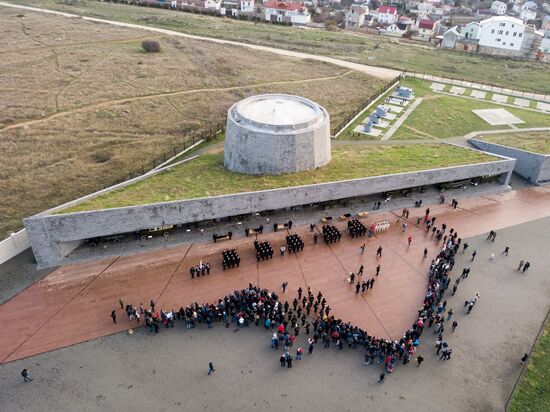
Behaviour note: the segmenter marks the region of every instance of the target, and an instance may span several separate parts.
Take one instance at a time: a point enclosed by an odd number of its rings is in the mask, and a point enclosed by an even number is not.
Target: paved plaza
[[[449,333],[447,339],[453,350],[453,359],[444,363],[435,354],[435,337],[430,328],[423,333],[419,354],[426,358],[421,367],[399,365],[382,386],[376,382],[382,368],[378,365],[364,366],[361,350],[316,347],[312,355],[295,362],[293,370],[277,366],[280,352],[269,348],[270,331],[252,326],[244,329],[226,328],[216,325],[211,329],[186,330],[178,323],[174,329],[161,328],[160,335],[150,335],[143,329],[136,330],[134,334],[120,333],[29,358],[0,365],[0,388],[4,410],[56,411],[73,409],[76,404],[80,410],[209,410],[304,410],[391,411],[412,408],[430,411],[502,411],[521,369],[518,359],[531,346],[549,307],[550,280],[545,272],[547,267],[546,246],[550,241],[550,218],[532,220],[550,214],[548,189],[538,188],[461,201],[456,211],[448,205],[430,207],[438,217],[454,224],[466,236],[493,227],[498,233],[495,243],[486,240],[486,234],[465,239],[479,254],[473,263],[469,254],[459,254],[452,280],[468,265],[473,271],[461,284],[455,297],[448,297],[448,308],[453,308],[459,325],[455,333]],[[79,307],[79,313],[65,321],[78,324],[73,328],[86,327],[86,313],[104,304],[99,299]],[[467,316],[462,306],[476,291],[480,293],[480,300],[471,314]],[[531,260],[532,269],[524,275],[516,271],[517,260],[524,258]],[[23,367],[29,367],[35,381],[26,385],[21,384],[19,373]],[[209,361],[213,361],[217,371],[211,376],[206,374]],[[306,337],[302,333],[294,344],[306,346]],[[510,257],[499,255],[505,246],[511,246]],[[99,322],[107,318],[112,305],[108,304]],[[159,265],[166,263],[167,255],[158,254]],[[128,273],[144,264],[143,260],[128,269]],[[496,254],[495,261],[489,261],[490,252]],[[117,293],[112,291],[112,299],[118,299]],[[45,398],[44,393],[56,393]]]
[[[0,306],[0,319],[5,326],[0,339],[0,362],[7,362],[121,331],[133,326],[123,319],[115,326],[108,315],[117,305],[119,297],[134,305],[154,299],[160,308],[178,308],[194,301],[206,303],[251,283],[276,291],[284,281],[288,281],[290,290],[310,286],[314,291],[322,290],[335,315],[367,329],[372,334],[396,339],[416,318],[416,311],[425,290],[426,270],[429,260],[421,258],[424,247],[429,248],[429,256],[436,255],[438,246],[423,229],[415,225],[417,215],[424,213],[424,208],[412,209],[407,231],[403,233],[396,222],[401,211],[374,214],[364,221],[368,226],[375,220],[386,219],[392,223],[392,229],[373,238],[351,238],[344,233],[342,242],[328,245],[321,241],[314,246],[308,226],[293,228],[306,242],[305,250],[297,254],[275,257],[271,260],[256,262],[252,244],[253,238],[241,238],[215,244],[188,244],[152,252],[106,259],[61,267]],[[459,208],[453,209],[446,204],[430,206],[431,212],[450,227],[456,227],[462,237],[466,237],[550,215],[550,189],[542,187],[462,199]],[[356,295],[346,280],[348,272],[357,271],[361,264],[365,265],[366,275],[371,276],[378,261],[383,268],[374,289],[363,295]],[[240,268],[221,270],[221,250],[229,247],[237,248],[242,259]],[[213,273],[207,277],[191,279],[187,270],[201,261],[212,263]],[[261,235],[260,240],[269,240],[276,251],[283,242],[286,231]],[[377,260],[374,252],[380,244],[384,250],[382,259]],[[366,242],[366,254],[360,255],[360,246]],[[407,246],[407,236],[413,236],[412,247]],[[346,222],[336,222],[344,232]]]
[[[504,109],[480,109],[478,110],[472,110],[472,112],[491,125],[505,125],[520,124],[525,122],[519,118],[508,111]]]

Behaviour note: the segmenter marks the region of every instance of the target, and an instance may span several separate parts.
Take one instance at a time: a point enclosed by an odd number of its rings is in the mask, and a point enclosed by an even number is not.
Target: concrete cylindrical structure
[[[298,96],[279,94],[266,94],[253,96],[236,103],[228,111],[225,145],[224,164],[228,170],[249,174],[277,174],[298,172],[317,168],[329,164],[331,157],[330,128],[329,115],[324,108],[310,100]]]

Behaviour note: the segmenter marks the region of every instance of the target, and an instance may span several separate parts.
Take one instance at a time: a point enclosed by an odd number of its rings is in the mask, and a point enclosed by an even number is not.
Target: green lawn
[[[472,110],[480,109],[503,108],[524,121],[526,123],[515,125],[519,128],[538,127],[550,126],[550,115],[542,113],[499,105],[486,100],[479,100],[470,98],[450,96],[435,92],[429,89],[430,82],[425,82],[421,80],[408,78],[400,82],[405,86],[413,88],[416,95],[424,99],[409,117],[390,139],[395,140],[430,139],[440,139],[461,136],[473,131],[486,130],[509,129],[509,126],[492,126],[473,113]]]
[[[545,412],[550,411],[550,339],[549,326],[547,325],[533,352],[526,371],[514,391],[508,410],[510,412]]]
[[[66,0],[9,0],[14,3],[47,8],[84,15],[164,28],[192,34],[258,44],[335,57],[351,61],[401,70],[407,70],[481,82],[506,87],[522,89],[539,93],[550,93],[550,65],[542,63],[505,60],[469,53],[439,49],[428,44],[394,39],[381,36],[355,34],[338,31],[306,30],[283,26],[232,20],[228,18],[210,17],[159,9],[107,3],[94,0],[80,0],[76,2],[70,2]]]
[[[61,213],[101,209],[127,206],[236,193],[327,182],[426,169],[448,166],[477,163],[497,160],[493,157],[479,152],[445,144],[361,146],[351,145],[334,147],[332,151],[332,161],[328,166],[311,171],[292,174],[252,176],[228,171],[223,167],[223,152],[204,154],[195,159],[152,177],[96,198],[60,212]]]
[[[482,135],[478,136],[478,139],[499,144],[533,152],[543,154],[550,154],[550,131],[540,131],[536,132],[516,133],[511,133],[492,135]]]
[[[345,128],[345,129],[338,137],[339,140],[378,140],[383,136],[382,132],[378,137],[370,136],[365,134],[354,132],[354,129],[359,125],[375,110],[378,105],[382,104],[389,95],[395,91],[395,87],[393,87],[387,92],[383,94],[377,101],[373,103],[367,111],[360,116],[353,122]]]

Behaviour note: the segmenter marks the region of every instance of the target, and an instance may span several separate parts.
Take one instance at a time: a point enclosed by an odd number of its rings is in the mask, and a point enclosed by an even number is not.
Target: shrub
[[[150,53],[160,52],[161,48],[161,47],[158,41],[150,40],[144,40],[141,45],[144,51]]]

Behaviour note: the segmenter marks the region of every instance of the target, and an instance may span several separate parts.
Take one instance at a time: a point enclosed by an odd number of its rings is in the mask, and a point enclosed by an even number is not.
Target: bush
[[[159,43],[158,41],[150,40],[144,40],[141,45],[144,51],[150,53],[160,52],[161,48]]]

